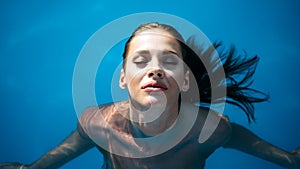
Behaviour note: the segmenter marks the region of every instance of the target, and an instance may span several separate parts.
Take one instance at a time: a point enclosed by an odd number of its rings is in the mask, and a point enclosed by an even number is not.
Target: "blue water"
[[[255,77],[254,87],[265,91],[271,95],[271,101],[256,106],[257,123],[248,125],[245,116],[238,110],[234,108],[228,108],[227,113],[232,121],[235,121],[245,126],[273,144],[288,150],[292,150],[300,145],[299,124],[300,115],[299,111],[300,61],[300,4],[298,0],[274,1],[261,0],[245,1],[232,0],[224,1],[219,0],[203,1],[194,0],[186,1],[179,0],[149,1],[87,1],[83,2],[75,1],[41,1],[1,0],[0,5],[0,55],[1,59],[0,64],[0,131],[1,135],[0,148],[0,162],[9,161],[17,161],[25,163],[30,163],[55,146],[76,127],[77,116],[74,111],[72,99],[72,78],[75,62],[83,45],[91,35],[101,27],[113,20],[126,15],[139,12],[163,12],[179,16],[191,22],[197,26],[212,40],[223,40],[225,44],[235,44],[238,49],[247,51],[249,55],[259,54],[261,58]],[[280,167],[257,158],[230,149],[219,149],[209,158],[206,169],[241,169],[266,168],[279,169]],[[101,155],[93,149],[62,167],[64,169],[100,168],[102,161]],[[109,92],[98,97],[99,102],[108,102],[110,98]]]

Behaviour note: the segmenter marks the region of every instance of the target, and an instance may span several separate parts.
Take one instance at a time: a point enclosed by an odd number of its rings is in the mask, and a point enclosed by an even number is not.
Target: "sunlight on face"
[[[165,102],[177,105],[179,92],[188,90],[189,82],[189,72],[185,71],[182,56],[181,48],[177,40],[168,33],[158,29],[145,31],[134,37],[130,43],[125,65],[125,69],[122,71],[120,79],[120,86],[123,88],[128,88],[130,99],[142,106],[146,106],[158,104]]]

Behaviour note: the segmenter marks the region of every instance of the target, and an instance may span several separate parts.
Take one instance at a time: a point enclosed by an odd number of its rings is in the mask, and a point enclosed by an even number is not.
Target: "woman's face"
[[[189,72],[185,71],[183,62],[181,49],[178,42],[168,33],[162,30],[155,29],[153,30],[148,30],[138,34],[131,40],[126,57],[124,68],[121,73],[120,80],[120,87],[128,89],[131,101],[139,106],[149,107],[151,105],[158,105],[163,102],[167,101],[168,104],[177,103],[180,91],[187,91],[189,87]]]

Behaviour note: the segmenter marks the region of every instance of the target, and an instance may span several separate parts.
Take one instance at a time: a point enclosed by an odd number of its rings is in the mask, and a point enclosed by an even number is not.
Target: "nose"
[[[153,70],[149,70],[147,74],[149,78],[160,79],[164,78],[165,74],[163,71],[164,70],[158,69],[151,69]]]

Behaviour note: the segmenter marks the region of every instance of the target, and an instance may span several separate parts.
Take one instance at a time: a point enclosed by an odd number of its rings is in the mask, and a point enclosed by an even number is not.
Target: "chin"
[[[157,105],[155,104],[161,105],[167,103],[167,99],[165,95],[163,94],[156,95],[158,94],[154,95],[150,95],[146,97],[148,98],[145,99],[149,105]]]
[[[163,101],[159,99],[153,98],[147,98],[140,102],[137,102],[137,104],[135,104],[135,108],[136,108],[143,111],[147,111],[147,110],[149,111],[150,109],[157,108],[165,107],[165,105]]]
[[[141,110],[149,110],[149,108],[158,108],[165,107],[167,103],[167,99],[168,100],[165,94],[161,93],[153,93],[151,94],[146,96],[135,98],[137,99],[131,98],[130,100],[134,107]]]
[[[160,101],[156,99],[149,99],[145,105],[149,107],[154,107],[152,106],[158,107],[162,105]]]

